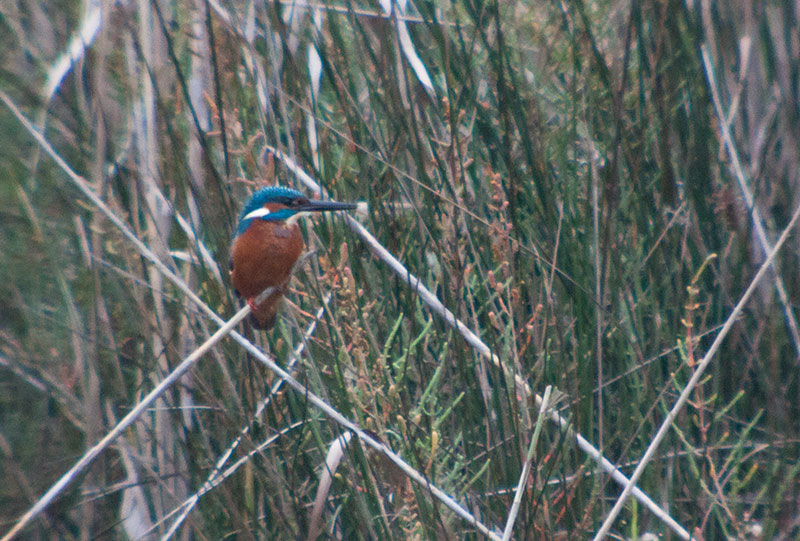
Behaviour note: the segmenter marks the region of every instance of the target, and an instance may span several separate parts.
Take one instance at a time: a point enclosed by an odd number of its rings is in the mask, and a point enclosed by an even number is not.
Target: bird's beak
[[[293,208],[301,212],[314,212],[329,211],[350,210],[354,210],[357,208],[357,204],[332,201],[328,200],[309,200],[308,203]]]

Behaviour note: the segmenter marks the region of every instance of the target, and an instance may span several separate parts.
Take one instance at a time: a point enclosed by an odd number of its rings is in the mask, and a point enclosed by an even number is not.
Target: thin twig
[[[45,102],[49,101],[57,91],[66,76],[75,64],[85,56],[87,49],[92,43],[100,31],[102,23],[102,7],[100,2],[88,2],[89,6],[85,14],[78,32],[72,37],[66,51],[62,53],[48,71],[46,84],[41,93]]]
[[[597,160],[591,159],[592,230],[592,240],[594,255],[595,296],[599,303],[595,305],[595,354],[597,385],[597,421],[598,447],[601,453],[604,447],[605,434],[604,425],[604,398],[603,385],[604,380],[603,363],[603,331],[604,323],[603,318],[605,305],[603,301],[604,291],[602,282],[604,274],[602,270],[603,260],[600,251],[600,213],[599,190],[600,174],[597,167]],[[597,155],[593,140],[589,137],[589,142],[593,156]]]
[[[215,469],[213,473],[195,494],[183,502],[160,520],[154,524],[139,539],[146,538],[150,532],[163,522],[180,512],[181,514],[166,533],[161,537],[162,541],[171,538],[177,528],[197,503],[200,498],[218,486],[228,478],[238,471],[240,467],[246,463],[254,456],[260,453],[278,439],[290,431],[303,425],[305,421],[300,420],[286,427],[277,433],[269,437],[245,455],[232,463],[224,470]]]
[[[508,541],[511,537],[518,512],[521,502],[524,487],[532,466],[533,457],[534,453],[550,398],[552,390],[552,386],[548,385],[545,390],[540,408],[538,417],[530,443],[527,455],[518,484],[516,488],[515,495],[507,520],[503,536],[503,541]]]
[[[290,431],[303,425],[305,421],[301,420],[294,423],[268,438],[245,455],[232,463],[225,470],[215,469],[197,492],[153,525],[148,531],[144,532],[143,538],[164,521],[179,513],[181,514],[173,523],[168,531],[161,537],[162,541],[170,539],[191,510],[196,506],[200,498],[218,486],[237,471],[254,456],[260,453],[282,436]]]

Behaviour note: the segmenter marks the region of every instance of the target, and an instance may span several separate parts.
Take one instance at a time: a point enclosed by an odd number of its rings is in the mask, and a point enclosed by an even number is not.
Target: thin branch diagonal
[[[161,538],[164,541],[172,537],[188,515],[198,502],[200,498],[221,484],[228,478],[237,472],[239,468],[256,455],[260,453],[288,432],[303,425],[304,421],[297,421],[268,438],[245,455],[236,460],[223,470],[221,465],[213,471],[197,492],[183,502],[151,527],[142,537],[146,537],[157,527],[166,520],[179,513],[179,515],[167,531]],[[223,456],[227,459],[231,454],[226,452]]]
[[[522,497],[528,476],[532,467],[533,457],[540,433],[544,418],[550,399],[552,387],[548,385],[545,390],[533,434],[531,438],[527,455],[516,489],[512,505],[508,515],[503,537],[503,541],[508,541],[511,537],[520,505],[521,505]]]

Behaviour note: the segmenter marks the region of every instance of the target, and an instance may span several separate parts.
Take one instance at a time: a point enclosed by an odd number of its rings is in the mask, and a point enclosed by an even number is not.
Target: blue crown
[[[262,207],[268,203],[279,203],[287,205],[292,201],[300,197],[304,197],[300,192],[283,186],[269,186],[258,190],[252,194],[239,215],[237,228],[235,236],[242,234],[249,226],[254,219],[244,219],[248,214]],[[279,220],[288,218],[289,216],[283,216],[283,213],[276,213],[272,219]]]

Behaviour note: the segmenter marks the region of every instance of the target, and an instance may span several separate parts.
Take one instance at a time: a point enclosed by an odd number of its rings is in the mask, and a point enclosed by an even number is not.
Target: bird
[[[252,194],[241,211],[231,247],[230,268],[231,281],[237,295],[246,299],[251,308],[253,327],[262,330],[269,330],[275,325],[279,306],[288,287],[294,268],[304,251],[304,241],[297,222],[302,217],[314,212],[353,210],[358,206],[353,203],[309,199],[297,190],[277,185],[261,188]],[[258,299],[264,291],[271,288],[265,299]]]

